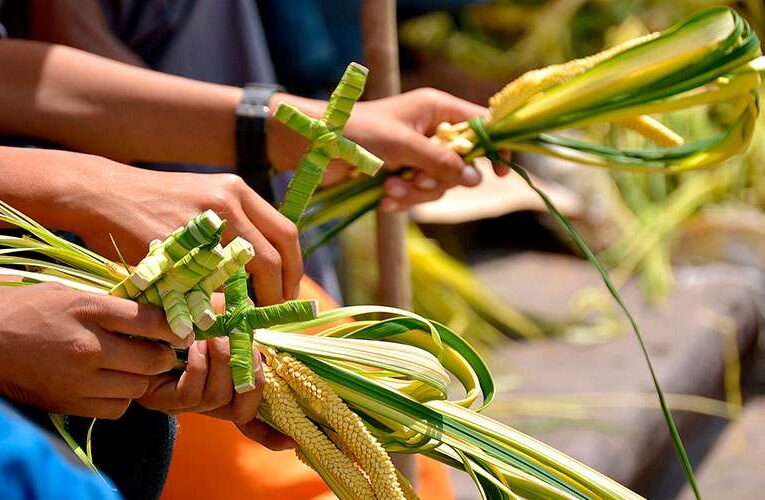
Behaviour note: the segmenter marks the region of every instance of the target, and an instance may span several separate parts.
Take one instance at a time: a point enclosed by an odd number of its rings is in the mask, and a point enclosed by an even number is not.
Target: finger
[[[384,189],[385,195],[395,199],[402,198],[407,195],[410,188],[407,182],[400,178],[396,176],[389,178],[385,180],[384,185]]]
[[[150,377],[148,386],[143,396],[136,399],[138,403],[148,408],[167,412],[171,411],[175,404],[167,405],[167,395],[174,393],[180,375],[169,373]]]
[[[381,202],[381,209],[387,212],[407,209],[414,205],[432,201],[439,199],[444,194],[445,190],[439,189],[428,191],[424,191],[416,188],[412,188],[407,195],[401,198],[391,199],[393,198],[384,198]]]
[[[251,421],[257,416],[265,384],[265,379],[262,367],[262,359],[259,351],[254,348],[253,357],[253,364],[255,380],[255,389],[242,393],[235,394],[233,402],[228,407],[210,412],[205,414],[214,417],[232,421],[235,423],[245,423]]]
[[[510,168],[506,164],[494,162],[492,164],[494,171],[496,175],[502,177],[506,175],[510,172]],[[508,162],[512,159],[512,155],[510,151],[500,151],[499,156],[504,160]]]
[[[425,191],[429,191],[434,190],[439,187],[439,181],[424,173],[420,172],[415,175],[413,182],[414,186],[419,189]]]
[[[296,299],[296,292],[303,274],[303,263],[298,230],[294,223],[279,213],[264,200],[251,192],[243,197],[243,208],[250,221],[258,221],[260,231],[277,250],[281,258],[281,265],[283,292],[283,299]]]
[[[418,133],[410,131],[401,140],[397,149],[397,163],[411,167],[424,172],[436,179],[443,181],[453,180],[459,177],[464,165],[464,161],[458,154]]]
[[[322,178],[321,186],[326,187],[335,185],[349,178],[354,170],[355,168],[342,161],[336,161],[332,160],[329,164]]]
[[[468,120],[472,118],[484,115],[489,111],[484,107],[456,97],[448,93],[433,89],[422,89],[434,110],[434,119],[430,129],[425,132],[429,135],[432,135],[439,123],[444,122],[454,123]]]
[[[208,373],[208,359],[207,355],[208,345],[207,341],[200,341],[194,343],[189,349],[188,354],[186,368],[179,378],[175,390],[174,398],[176,402],[175,409],[193,408],[201,403]]]
[[[283,302],[282,267],[281,257],[278,252],[258,229],[250,223],[243,211],[239,208],[234,208],[228,215],[231,224],[230,228],[252,244],[255,254],[252,260],[246,266],[247,270],[251,273],[257,305],[270,305]],[[227,229],[225,234],[229,240],[231,235]]]
[[[424,174],[418,174],[413,181],[409,181],[397,176],[386,179],[384,186],[384,196],[399,201],[405,199],[411,195],[412,191],[417,190],[426,191],[437,191],[442,193],[446,190],[457,185],[452,183],[445,183],[435,182],[435,186],[431,183],[425,183],[428,189],[423,189],[418,186],[417,179],[422,176],[431,179]]]
[[[92,383],[89,396],[101,398],[130,399],[138,399],[144,395],[149,385],[150,380],[150,376],[132,374],[109,370],[101,369],[98,373]]]
[[[123,335],[107,332],[95,332],[101,345],[102,359],[102,368],[130,374],[145,375],[156,375],[172,370],[176,361],[176,355],[170,347],[155,342],[133,338],[129,338]]]
[[[406,210],[407,207],[400,204],[397,200],[388,197],[382,199],[380,203],[379,208],[382,212],[391,213],[403,210]]]
[[[255,254],[254,258],[247,264],[247,270],[251,273],[253,284],[256,304],[260,306],[265,306],[283,302],[283,287],[281,265],[281,257],[276,249],[263,237],[259,237],[252,242]]]
[[[232,402],[233,394],[233,385],[230,366],[229,367],[230,354],[228,338],[223,337],[221,338],[213,338],[207,341],[208,374],[203,393],[201,403],[194,408],[194,412],[208,412],[225,406]]]
[[[78,402],[77,407],[61,412],[68,415],[113,420],[120,418],[127,410],[132,400],[125,398],[86,398]]]
[[[83,312],[92,318],[95,323],[105,330],[146,338],[165,341],[175,346],[186,348],[194,338],[181,339],[170,330],[164,311],[156,307],[146,304],[140,304],[134,301],[110,296],[103,296],[93,295],[91,302],[83,307]]]
[[[510,168],[503,164],[497,163],[492,163],[492,166],[495,174],[499,177],[503,177],[509,174],[510,170]]]
[[[246,423],[237,425],[241,432],[247,437],[274,451],[279,451],[297,448],[297,443],[291,438],[279,432],[267,424],[257,419],[254,419]]]
[[[473,187],[479,184],[482,180],[482,176],[479,170],[472,165],[465,165],[460,173],[460,185],[468,187]]]
[[[193,408],[201,403],[207,375],[207,346],[206,341],[198,341],[193,344],[188,352],[186,367],[183,373],[178,377],[167,375],[161,376],[151,383],[144,396],[137,401],[148,408],[166,412],[176,412]]]

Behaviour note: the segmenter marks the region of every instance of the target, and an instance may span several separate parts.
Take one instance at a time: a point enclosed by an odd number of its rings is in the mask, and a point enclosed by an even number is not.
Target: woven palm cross
[[[369,175],[374,175],[384,162],[360,146],[342,136],[344,127],[348,120],[353,107],[364,91],[368,69],[356,63],[350,63],[340,82],[330,97],[325,113],[321,119],[314,119],[294,107],[284,103],[280,104],[275,114],[275,118],[309,140],[311,144],[306,153],[301,159],[297,170],[290,183],[280,208],[282,214],[297,224],[320,183],[325,170],[332,159],[338,159],[355,166],[360,171]]]

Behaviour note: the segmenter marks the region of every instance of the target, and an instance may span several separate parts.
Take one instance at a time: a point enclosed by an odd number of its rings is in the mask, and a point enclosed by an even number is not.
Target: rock
[[[697,477],[703,498],[733,500],[749,500],[763,497],[765,490],[765,409],[765,396],[760,396],[746,404],[740,418],[729,425],[716,442],[712,451],[704,460]],[[681,500],[694,499],[690,488],[686,488],[680,496]]]
[[[528,433],[651,498],[673,498],[685,481],[676,459],[649,375],[638,345],[625,320],[624,334],[610,341],[592,345],[575,345],[554,340],[521,343],[508,341],[491,352],[489,362],[503,392],[489,414]],[[739,352],[750,350],[757,334],[758,308],[763,286],[760,273],[731,266],[678,269],[677,287],[663,304],[651,307],[642,302],[637,286],[625,286],[624,295],[641,328],[664,393],[721,398],[725,365],[722,354],[726,333],[734,334]],[[505,299],[515,305],[548,318],[565,319],[571,299],[583,288],[594,287],[604,290],[594,269],[587,262],[573,257],[550,254],[528,253],[493,259],[473,265],[474,271]],[[693,460],[704,451],[710,425],[720,427],[721,418],[676,411],[674,416]],[[463,498],[474,498],[474,490],[465,477],[456,477]],[[673,404],[697,404],[695,398],[673,399]],[[714,410],[725,413],[727,405],[715,403]]]

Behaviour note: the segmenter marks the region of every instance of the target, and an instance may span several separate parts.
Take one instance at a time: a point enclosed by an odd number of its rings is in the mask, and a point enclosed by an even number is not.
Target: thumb
[[[427,173],[433,177],[449,184],[457,184],[461,172],[465,164],[464,160],[456,153],[443,145],[413,131],[404,137],[400,144],[400,148],[396,157],[396,163],[417,169]]]
[[[146,338],[164,341],[176,347],[184,348],[189,346],[193,341],[193,334],[185,339],[181,339],[172,332],[162,309],[146,304],[141,304],[130,300],[109,296],[99,296],[94,305],[92,312],[93,319],[99,326],[105,330]]]
[[[433,89],[422,89],[424,104],[432,109],[432,121],[424,132],[428,135],[432,135],[439,124],[443,122],[455,123],[459,122],[466,121],[472,118],[482,116],[488,113],[488,109],[484,107],[454,96],[445,92]]]

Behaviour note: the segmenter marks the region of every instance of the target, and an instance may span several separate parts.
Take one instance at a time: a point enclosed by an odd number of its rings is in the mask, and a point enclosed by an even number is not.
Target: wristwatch
[[[270,177],[270,165],[268,159],[266,147],[266,124],[270,111],[268,103],[274,93],[284,91],[283,87],[273,84],[250,83],[243,88],[243,96],[237,108],[236,135],[237,165],[238,172],[245,182],[262,197],[270,202],[275,201]]]

